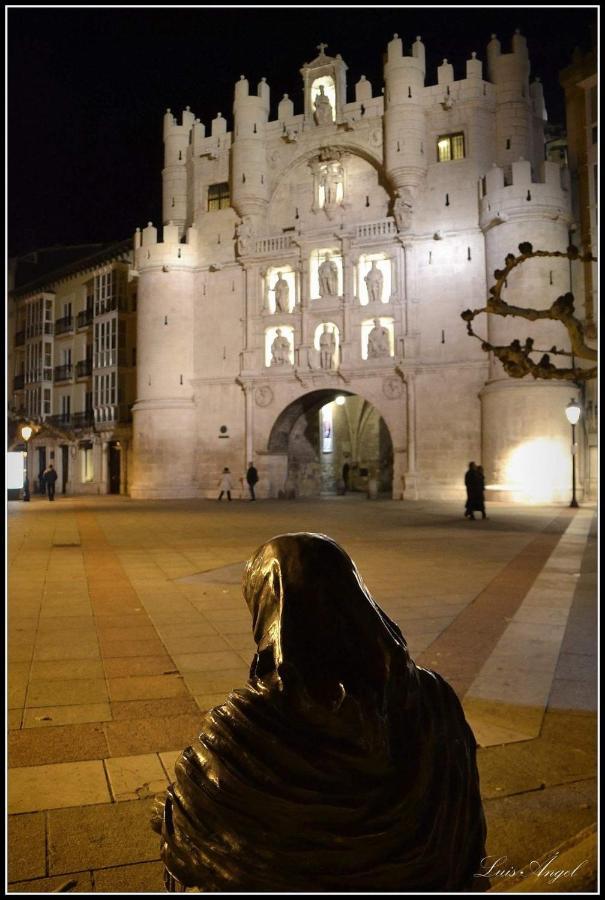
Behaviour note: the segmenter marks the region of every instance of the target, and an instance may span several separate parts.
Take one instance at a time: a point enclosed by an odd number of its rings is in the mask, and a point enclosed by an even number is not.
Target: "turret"
[[[520,157],[531,160],[535,169],[543,157],[543,147],[535,147],[532,127],[533,113],[529,85],[530,66],[526,41],[517,29],[512,39],[512,53],[502,53],[500,42],[494,34],[487,48],[488,76],[495,86],[496,106],[496,163],[500,166],[509,166]]]
[[[388,177],[395,191],[408,191],[412,197],[425,178],[427,167],[426,129],[423,96],[425,76],[425,50],[419,36],[412,46],[412,56],[403,55],[402,40],[395,34],[388,46],[387,59],[384,67],[385,93],[384,133],[385,163]]]
[[[269,87],[264,77],[258,85],[257,95],[250,95],[248,80],[242,75],[235,87],[234,110],[234,125],[232,149],[232,176],[231,197],[232,205],[241,217],[250,216],[257,220],[265,217],[269,199],[269,183],[266,147],[266,127],[269,115],[270,97]]]
[[[488,482],[498,484],[513,492],[504,494],[505,499],[555,501],[565,496],[569,482],[568,428],[563,411],[569,399],[569,382],[535,381],[529,376],[519,379],[509,377],[498,360],[491,358],[488,383],[481,393],[484,463]],[[538,181],[532,179],[532,168],[529,160],[519,159],[512,163],[506,179],[503,168],[495,166],[486,174],[480,208],[480,223],[485,235],[488,285],[495,284],[494,270],[504,268],[506,254],[519,255],[519,245],[528,242],[537,250],[564,251],[569,242],[568,230],[571,223],[569,196],[561,183],[561,170],[557,163],[543,162],[538,173]],[[545,309],[558,297],[572,289],[568,259],[531,258],[512,271],[501,296],[506,302],[526,308]],[[533,338],[537,353],[535,360],[554,345],[569,350],[569,338],[562,324],[549,320],[531,322],[520,318],[490,315],[484,324],[490,344],[505,346],[516,338],[523,344],[527,337]]]
[[[180,244],[178,224],[170,222],[163,227],[163,241],[159,244],[156,228],[151,224],[134,235],[135,265],[139,275],[137,294],[137,398],[133,410],[134,468],[131,481],[131,496],[136,497],[195,497],[193,441],[182,443],[182,433],[193,435],[196,428],[192,381],[194,374],[194,306],[196,269],[198,265],[197,233],[194,227],[187,228],[187,244]]]
[[[187,217],[187,158],[190,133],[196,119],[188,106],[182,114],[182,122],[180,126],[168,108],[164,118],[164,147],[165,153],[163,175],[163,219],[164,223],[171,221],[178,226],[180,235],[184,233]]]

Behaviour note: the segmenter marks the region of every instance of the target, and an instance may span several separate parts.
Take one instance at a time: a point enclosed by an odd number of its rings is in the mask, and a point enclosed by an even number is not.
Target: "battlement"
[[[260,100],[260,105],[268,110],[270,103],[270,89],[265,77],[262,78],[257,87],[257,95],[250,94],[249,87],[249,83],[245,76],[241,75],[239,81],[235,83],[234,109],[237,113],[239,104],[248,104],[252,101],[256,107]]]
[[[487,46],[488,78],[495,84],[504,84],[511,81],[527,80],[529,73],[529,56],[525,37],[517,30],[513,36],[511,52],[503,54],[501,44],[496,35],[492,35],[491,39]]]
[[[181,266],[190,267],[198,265],[198,257],[199,237],[197,229],[192,226],[187,229],[185,243],[179,242],[179,235],[178,226],[170,222],[163,226],[163,240],[158,242],[158,229],[150,222],[142,231],[137,227],[134,238],[135,268],[140,272],[146,268],[159,267]]]
[[[425,69],[425,48],[419,35],[415,41],[412,45],[410,55],[404,54],[404,49],[402,41],[398,34],[394,34],[393,38],[387,46],[387,60],[385,68],[415,68],[424,75]]]
[[[512,164],[510,172],[495,165],[480,181],[480,225],[484,229],[506,221],[509,215],[526,214],[534,208],[539,208],[543,212],[548,209],[559,215],[569,214],[570,208],[569,192],[564,185],[561,168],[558,163],[547,161],[542,163],[538,181],[533,181],[530,161],[521,159]]]
[[[195,115],[191,111],[188,105],[185,110],[181,112],[181,124],[179,125],[177,119],[172,113],[170,109],[167,109],[164,118],[164,124],[163,133],[164,141],[170,135],[186,135],[188,139],[188,135],[196,119]]]

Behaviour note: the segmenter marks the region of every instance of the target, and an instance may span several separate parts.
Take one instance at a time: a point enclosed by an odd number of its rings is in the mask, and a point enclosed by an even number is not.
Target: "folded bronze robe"
[[[263,546],[248,563],[243,584],[258,648],[247,685],[205,715],[198,740],[183,752],[176,765],[176,783],[169,787],[155,827],[162,833],[162,854],[171,890],[194,885],[204,891],[370,891],[450,891],[470,889],[484,853],[485,829],[475,757],[476,745],[455,693],[439,675],[414,665],[401,632],[372,599],[349,556],[328,537],[306,533],[279,536]]]

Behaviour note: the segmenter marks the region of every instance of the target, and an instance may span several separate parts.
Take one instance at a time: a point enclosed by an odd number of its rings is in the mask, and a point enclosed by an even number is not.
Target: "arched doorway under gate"
[[[283,495],[294,497],[333,496],[344,492],[343,468],[348,465],[346,489],[351,493],[367,493],[369,489],[376,489],[379,495],[392,496],[393,467],[393,444],[388,427],[376,407],[359,395],[337,389],[321,389],[305,394],[291,403],[280,413],[271,430],[267,447],[268,453],[288,459]]]

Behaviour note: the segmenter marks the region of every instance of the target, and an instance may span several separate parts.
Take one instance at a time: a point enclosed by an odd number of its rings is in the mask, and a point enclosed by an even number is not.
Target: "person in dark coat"
[[[480,511],[482,503],[480,481],[478,477],[477,468],[475,462],[470,461],[468,470],[465,474],[465,484],[467,495],[467,500],[465,506],[465,517],[474,520],[475,516],[473,515],[474,511]]]
[[[44,483],[49,501],[53,501],[55,496],[55,485],[58,475],[51,463],[44,472],[43,479],[44,477]]]
[[[478,509],[482,515],[482,519],[487,519],[485,507],[485,478],[483,468],[482,466],[477,466],[476,469],[478,484],[478,498],[480,502]]]
[[[248,682],[203,716],[198,736],[176,761],[174,782],[153,809],[152,825],[160,834],[166,886],[171,892],[197,886],[202,892],[444,892],[476,889],[485,852],[486,824],[481,801],[475,739],[454,690],[440,675],[415,665],[402,632],[372,598],[351,558],[334,541],[322,534],[300,533],[277,536],[257,550],[246,566],[243,587],[257,647]]]
[[[246,475],[246,481],[247,481],[251,497],[251,501],[255,501],[255,486],[259,479],[258,473],[256,468],[253,464],[253,462],[249,462],[248,469]]]

